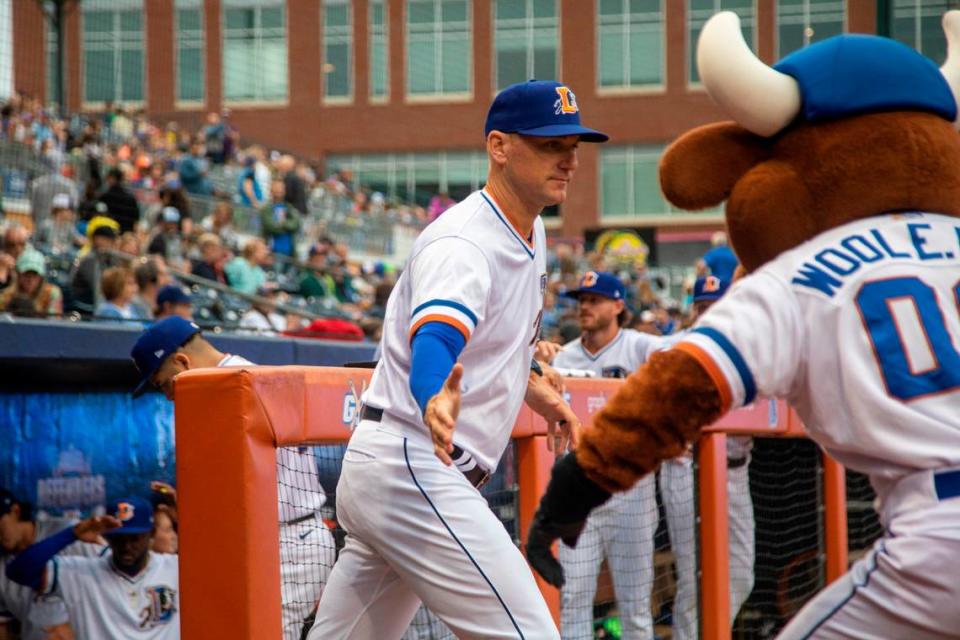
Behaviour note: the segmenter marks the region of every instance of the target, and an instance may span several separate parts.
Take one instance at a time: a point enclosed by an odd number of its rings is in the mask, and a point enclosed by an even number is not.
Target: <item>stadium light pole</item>
[[[60,117],[64,117],[67,112],[67,102],[65,92],[65,21],[68,5],[77,3],[81,0],[37,0],[50,26],[56,34],[57,48],[55,79],[58,101],[58,108]]]

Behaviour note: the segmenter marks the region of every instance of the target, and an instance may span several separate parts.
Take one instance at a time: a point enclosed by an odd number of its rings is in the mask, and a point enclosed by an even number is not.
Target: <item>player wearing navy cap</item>
[[[650,640],[654,638],[650,599],[653,577],[654,536],[659,520],[654,476],[649,474],[628,491],[617,495],[592,513],[575,549],[560,542],[559,557],[566,579],[561,592],[561,630],[563,638],[593,638],[593,604],[601,562],[607,557],[623,627],[624,637],[633,640]],[[564,294],[577,300],[582,335],[563,347],[552,362],[559,369],[590,370],[600,377],[623,378],[646,362],[650,354],[663,347],[661,338],[624,328],[628,315],[625,305],[625,286],[613,273],[589,271],[581,278],[579,287]]]
[[[36,590],[43,596],[56,596],[63,600],[78,638],[94,638],[106,640],[174,640],[179,638],[178,559],[176,555],[156,554],[150,551],[154,515],[149,501],[139,497],[125,497],[110,503],[107,515],[89,518],[27,548],[8,565],[8,575],[12,580]],[[111,552],[99,557],[55,556],[59,551],[79,540],[93,543],[102,534],[107,538]]]
[[[486,186],[447,210],[421,234],[387,305],[379,363],[364,398],[361,419],[346,452],[337,492],[338,517],[349,534],[319,606],[311,640],[357,638],[399,638],[422,602],[461,638],[555,638],[556,627],[522,555],[477,489],[498,465],[523,402],[548,419],[550,447],[565,450],[567,437],[576,434],[577,418],[555,390],[530,369],[539,333],[546,277],[545,235],[540,213],[544,207],[562,203],[578,165],[577,150],[580,142],[603,142],[608,136],[581,125],[577,98],[569,87],[552,81],[531,81],[510,86],[497,95],[487,115],[485,130],[489,170]],[[555,423],[569,421],[559,433]]]
[[[331,533],[322,520],[320,510],[326,502],[326,495],[317,476],[317,462],[312,448],[277,448],[277,481],[280,528],[282,619],[284,638],[291,640],[299,639],[304,620],[313,611],[335,559],[335,544]],[[130,354],[141,376],[141,380],[133,395],[140,395],[152,387],[161,390],[169,400],[174,400],[174,380],[183,371],[200,368],[256,366],[240,356],[222,353],[203,338],[197,325],[178,316],[172,316],[156,323],[142,333]]]

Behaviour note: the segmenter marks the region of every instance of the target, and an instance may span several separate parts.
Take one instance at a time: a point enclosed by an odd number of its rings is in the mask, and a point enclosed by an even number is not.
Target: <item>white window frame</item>
[[[602,86],[601,81],[601,59],[600,54],[601,24],[600,4],[597,0],[595,17],[596,27],[596,90],[598,95],[605,96],[645,94],[661,94],[666,92],[667,58],[669,54],[669,47],[667,41],[666,9],[664,0],[660,0],[660,19],[662,38],[661,79],[660,83],[648,83],[636,85],[629,85],[629,65],[624,65],[624,84],[615,86]],[[624,8],[627,19],[623,26],[624,33],[621,35],[629,41],[629,37],[633,31],[632,16],[637,14],[629,13],[629,0],[621,0]]]
[[[466,32],[470,54],[467,72],[468,90],[456,92],[440,92],[417,94],[412,93],[410,89],[409,68],[409,57],[411,37],[409,18],[409,12],[410,0],[404,2],[404,34],[405,38],[404,47],[404,67],[406,74],[404,92],[404,103],[445,103],[470,102],[473,97],[475,57],[473,47],[473,0],[463,0],[466,5]],[[429,34],[412,34],[421,37],[426,36],[432,41],[438,41],[442,41],[443,25],[441,10],[442,0],[431,0],[434,4],[434,16],[433,31]],[[442,45],[438,42],[434,52],[434,68],[435,80],[441,80],[438,84],[442,84]]]
[[[368,9],[368,99],[371,104],[385,104],[390,102],[391,90],[390,47],[390,23],[389,16],[390,6],[388,0],[369,0]],[[385,51],[385,93],[381,95],[373,94],[373,77],[374,43],[376,38],[382,38]],[[376,29],[373,23],[373,5],[380,5],[383,9],[383,24]],[[382,33],[377,32],[382,29]]]
[[[119,14],[126,11],[136,11],[142,14],[140,41],[142,49],[142,71],[143,97],[139,100],[130,100],[115,97],[112,101],[115,105],[122,105],[125,109],[142,107],[146,104],[149,93],[149,49],[146,45],[146,36],[148,32],[148,19],[147,14],[143,9],[141,0],[87,0],[81,4],[80,21],[80,85],[82,109],[87,110],[102,110],[109,101],[105,100],[88,100],[86,93],[86,61],[87,41],[85,29],[85,18],[87,13],[93,11],[109,11],[114,13],[114,32],[118,32]],[[110,47],[115,53],[122,50],[120,38],[109,41]],[[115,76],[119,76],[120,65],[116,63]],[[114,87],[122,87],[119,78]]]
[[[290,99],[290,22],[286,2],[282,0],[222,0],[220,8],[221,18],[221,56],[220,65],[221,69],[220,78],[222,102],[225,106],[247,108],[287,106]],[[282,98],[274,98],[232,99],[227,97],[226,84],[226,63],[225,59],[227,36],[227,12],[231,9],[255,9],[272,8],[280,5],[284,11],[284,37],[287,81],[286,88],[286,96]],[[258,33],[256,39],[256,45],[259,50],[261,45],[262,35]]]
[[[322,98],[323,104],[334,105],[353,104],[355,89],[354,69],[355,65],[354,32],[354,18],[353,3],[348,0],[323,0],[321,4],[322,53],[321,67],[323,92]],[[348,93],[344,95],[332,96],[328,94],[327,53],[327,46],[332,40],[334,44],[348,43],[348,71],[347,75]],[[331,5],[347,6],[348,26],[327,27],[326,8]],[[336,30],[333,34],[329,33],[331,29]]]
[[[691,58],[691,35],[694,22],[699,20],[693,16],[693,12],[690,5],[690,0],[684,0],[686,4],[686,23],[684,31],[685,40],[684,44],[685,84],[688,91],[705,91],[705,87],[701,82],[693,80],[691,74],[692,63]],[[750,21],[745,21],[741,15],[741,21],[752,28],[752,42],[747,43],[755,53],[757,49],[759,27],[758,26],[758,0],[752,0],[752,17]],[[721,6],[724,0],[713,0],[713,6],[708,15],[705,11],[702,18],[704,24],[709,17],[722,10]]]
[[[786,55],[781,49],[780,26],[786,24],[801,24],[809,27],[813,27],[811,9],[812,5],[819,4],[825,0],[802,0],[802,16],[791,16],[784,21],[781,17],[780,8],[781,0],[777,0],[775,5],[776,17],[774,34],[775,42],[775,58],[779,60]],[[842,29],[844,33],[848,33],[848,23],[849,15],[846,2],[842,0],[827,0],[825,1],[837,4],[842,15]],[[810,35],[805,28],[802,49],[811,44]]]
[[[518,23],[522,22],[523,26],[526,49],[526,64],[525,77],[529,79],[534,78],[534,36],[538,27],[549,27],[548,21],[552,21],[556,36],[556,49],[555,56],[556,66],[553,77],[536,79],[558,79],[562,69],[562,64],[561,5],[560,0],[554,0],[555,16],[551,18],[533,18],[533,0],[510,0],[514,2],[525,2],[527,11],[524,19],[513,19],[499,20],[497,16],[497,0],[491,0],[490,4],[491,16],[491,23],[493,27],[491,76],[493,93],[498,94],[502,89],[498,87],[499,83],[498,72],[498,31],[501,26],[500,22]]]
[[[206,16],[202,0],[174,0],[174,77],[175,109],[201,109],[205,106],[207,97],[207,66],[206,53],[207,49],[206,42]],[[199,37],[192,35],[188,40],[190,45],[199,44],[202,63],[202,80],[203,96],[200,100],[190,99],[181,99],[180,94],[179,61],[181,41],[181,31],[179,21],[179,10],[198,10],[200,15],[200,26]]]

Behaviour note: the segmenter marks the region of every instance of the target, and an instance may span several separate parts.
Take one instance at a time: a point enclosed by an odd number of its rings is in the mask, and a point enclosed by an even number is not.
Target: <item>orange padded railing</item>
[[[228,628],[231,639],[279,640],[281,636],[279,537],[276,486],[276,447],[311,443],[326,444],[347,442],[356,405],[354,398],[370,379],[370,370],[311,367],[254,367],[198,370],[183,373],[176,382],[177,470],[180,522],[181,636],[186,640],[220,638]],[[729,638],[728,583],[726,484],[725,432],[789,436],[803,435],[798,419],[781,402],[772,425],[766,400],[731,414],[712,427],[699,446],[703,577],[703,638]],[[513,430],[519,469],[519,528],[524,540],[554,460],[545,443],[546,423],[524,406]],[[839,538],[826,548],[831,575],[846,568],[845,503],[842,485],[843,469],[837,465],[826,477],[828,532]],[[571,407],[586,422],[618,388],[622,381],[598,379],[568,379]],[[559,621],[559,593],[539,580],[539,584],[555,619]]]

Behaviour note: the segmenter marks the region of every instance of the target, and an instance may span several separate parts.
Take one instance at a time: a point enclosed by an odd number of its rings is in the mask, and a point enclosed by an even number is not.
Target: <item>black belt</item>
[[[749,457],[747,456],[737,458],[728,458],[727,463],[728,469],[734,469],[739,468],[744,466],[748,463]]]
[[[478,464],[471,469],[465,471],[460,469],[461,472],[466,478],[475,488],[479,489],[489,481],[491,474],[483,469]],[[360,416],[361,420],[368,420],[374,422],[381,422],[385,410],[364,404]],[[455,463],[467,453],[456,445],[454,445],[451,457]]]
[[[302,523],[314,519],[318,515],[316,511],[308,514],[294,519],[283,523],[286,526],[290,526]]]

